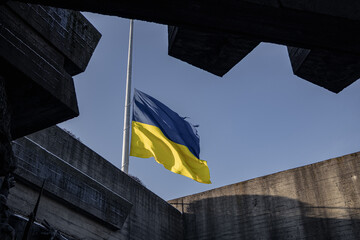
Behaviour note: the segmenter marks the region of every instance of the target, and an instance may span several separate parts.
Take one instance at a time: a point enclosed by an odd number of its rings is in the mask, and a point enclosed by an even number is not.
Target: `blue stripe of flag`
[[[133,121],[139,122],[155,126],[159,128],[167,138],[174,142],[185,146],[189,149],[192,154],[199,159],[200,148],[199,143],[199,137],[194,127],[188,122],[181,117],[176,113],[159,101],[152,97],[136,89],[135,88],[134,98]]]

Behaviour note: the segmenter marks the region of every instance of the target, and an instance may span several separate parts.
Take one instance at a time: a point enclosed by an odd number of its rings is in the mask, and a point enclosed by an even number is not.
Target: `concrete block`
[[[291,47],[288,47],[288,51],[292,67],[294,74],[315,84],[325,88],[335,93],[338,93],[345,88],[360,78],[360,55],[340,52],[317,49],[307,49]]]
[[[10,106],[12,110],[11,132],[13,138],[19,137],[74,117],[78,115],[78,110],[75,91],[73,81],[70,75],[62,68],[64,61],[63,55],[58,51],[49,45],[47,41],[40,36],[20,18],[15,14],[6,6],[1,6],[0,11],[0,62],[3,67],[0,72],[6,83],[6,89]]]
[[[315,0],[311,1],[307,0],[283,0],[279,1],[271,0],[227,0],[219,2],[214,0],[174,1],[165,1],[155,0],[151,1],[139,0],[128,1],[96,0],[85,1],[77,0],[73,1],[67,0],[31,0],[30,2],[58,7],[73,9],[148,21],[164,24],[195,29],[206,32],[217,31],[222,33],[237,34],[259,41],[270,42],[304,48],[322,48],[330,50],[336,50],[360,54],[360,48],[359,44],[360,36],[356,31],[360,25],[358,14],[360,10],[360,5],[357,0],[335,1]]]
[[[7,5],[0,5],[0,63],[2,67],[0,73],[6,84],[6,91],[8,98],[8,104],[11,109],[11,134],[14,139],[50,126],[77,116],[79,115],[73,80],[71,76],[84,70],[100,37],[100,35],[88,21],[77,12],[72,11],[12,2],[8,2]]]
[[[360,3],[356,0],[337,1],[315,0],[228,0],[219,2],[214,0],[206,1],[202,0],[186,1],[162,1],[156,0],[152,1],[136,0],[130,1],[92,0],[88,1],[32,0],[32,2],[67,8],[94,12],[128,18],[155,22],[179,27],[181,31],[188,31],[183,36],[179,35],[179,41],[171,40],[169,54],[189,63],[220,76],[224,74],[253,47],[255,42],[268,42],[308,49],[323,49],[330,52],[337,52],[341,54],[360,55],[360,35],[357,30],[360,26]],[[335,76],[335,80],[322,80],[317,83],[316,77],[304,77],[308,80],[336,92],[348,85],[358,75],[354,73],[347,73],[345,79],[342,75]],[[214,31],[223,36],[234,36],[226,39],[236,39],[236,41],[229,44],[220,42],[225,39],[211,36]],[[239,49],[228,57],[222,57],[223,52],[230,52],[234,49]],[[333,86],[326,81],[340,81],[346,84],[338,83]],[[200,44],[209,39],[209,49]],[[241,45],[242,40],[245,47],[233,48],[233,46]],[[356,67],[356,61],[351,60],[350,64]],[[309,71],[316,72],[317,68]]]
[[[76,11],[63,9],[31,4],[8,1],[6,5],[28,24],[44,39],[50,42],[52,46],[64,55],[65,59],[62,67],[66,70],[67,73],[73,76],[84,71],[100,39],[101,35],[81,13]]]
[[[87,215],[91,218],[95,219],[114,230],[119,230],[123,225],[131,209],[132,204],[111,190],[77,169],[53,155],[50,154],[36,144],[29,141],[17,140],[13,145],[14,154],[17,159],[18,167],[15,172],[16,180],[24,183],[35,189],[40,188],[43,180],[47,179],[44,188],[45,193],[52,196],[77,212]]]
[[[181,27],[168,26],[168,37],[169,45],[168,54],[173,57],[177,58],[188,63],[218,76],[222,76],[226,73],[239,62],[259,44],[258,41],[242,38],[240,36],[223,33],[209,32],[194,30]]]
[[[46,219],[58,229],[75,239],[87,239],[92,240],[105,239],[110,240],[127,239],[142,240],[146,239],[169,240],[183,240],[182,216],[180,212],[165,201],[150,191],[146,187],[118,169],[93,151],[58,127],[54,126],[15,141],[25,144],[24,148],[15,150],[17,156],[19,151],[28,151],[33,152],[28,157],[40,159],[45,156],[52,161],[55,156],[70,165],[91,178],[84,182],[101,193],[100,188],[95,188],[92,184],[100,184],[133,204],[130,212],[122,228],[117,231],[107,226],[92,215],[77,210],[68,203],[59,199],[55,194],[62,198],[66,198],[77,205],[76,199],[68,198],[69,194],[82,196],[81,192],[78,187],[79,183],[75,181],[75,184],[68,184],[64,194],[59,193],[51,194],[52,189],[47,189],[39,206],[38,219]],[[10,193],[8,202],[11,208],[18,214],[26,216],[31,210],[36,200],[38,192],[32,185],[20,180]],[[32,174],[44,164],[32,160],[27,166]],[[27,175],[26,170],[22,167],[20,175]],[[57,170],[59,163],[53,162]],[[93,206],[84,210],[92,210]],[[103,214],[110,214],[106,210]],[[40,169],[39,174],[44,173]],[[80,178],[76,175],[75,180]],[[33,182],[38,184],[39,180]],[[86,201],[94,199],[92,197]],[[34,145],[43,147],[34,147]]]

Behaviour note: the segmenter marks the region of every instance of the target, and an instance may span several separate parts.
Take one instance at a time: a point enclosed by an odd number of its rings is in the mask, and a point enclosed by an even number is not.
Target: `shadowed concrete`
[[[171,56],[179,59],[221,77],[239,62],[259,44],[259,42],[242,38],[240,36],[228,34],[219,34],[211,32],[206,32],[197,30],[193,30],[181,27],[168,26],[168,33],[169,41],[168,54]]]
[[[339,73],[330,70],[327,78],[316,76],[317,70],[322,67],[325,72],[334,65],[335,61],[323,64],[317,60],[320,55],[328,58],[337,59],[340,66],[344,66],[349,62],[356,66],[353,58],[343,57],[347,54],[360,55],[360,34],[358,30],[360,26],[360,18],[357,14],[360,10],[360,4],[357,0],[335,1],[315,0],[311,1],[307,0],[245,0],[205,1],[201,0],[187,1],[170,1],[155,0],[151,1],[137,0],[130,1],[100,0],[85,1],[81,0],[70,1],[52,0],[30,0],[33,2],[68,8],[155,22],[179,27],[176,33],[171,34],[170,38],[169,54],[184,61],[217,75],[222,76],[244,57],[260,42],[269,42],[313,50],[322,52],[313,54],[314,61],[308,61],[317,65],[312,69],[306,64],[295,74],[336,93],[354,81],[359,74],[353,68],[350,72],[346,69]],[[339,67],[339,72],[344,68]]]
[[[45,219],[67,236],[77,239],[112,239],[160,239],[178,240],[227,239],[235,240],[250,239],[268,239],[287,240],[291,239],[344,240],[357,240],[360,233],[360,152],[238,183],[169,201],[170,205],[151,192],[144,186],[116,168],[80,142],[57,127],[52,127],[17,140],[14,144],[15,156],[24,163],[18,164],[22,171],[17,174],[18,182],[10,192],[8,204],[15,213],[25,216],[31,211],[38,195],[38,180],[33,180],[37,172],[41,178],[47,171],[51,188],[47,187],[39,207],[37,220]],[[121,229],[116,232],[105,223],[113,218],[111,212],[117,209],[120,214],[124,203],[121,199],[116,209],[110,207],[113,197],[126,200],[132,204],[131,211]],[[111,216],[100,221],[94,217],[93,207],[97,205],[97,196],[103,200],[103,216]],[[82,198],[91,205],[85,208],[77,199]],[[71,178],[65,176],[75,171],[79,172]],[[22,177],[26,179],[31,175],[35,175],[28,181],[23,181]],[[54,192],[54,187],[60,187],[60,191]],[[28,157],[31,161],[22,161]],[[81,209],[72,208],[72,204]],[[114,192],[105,194],[110,189]],[[93,194],[95,189],[99,194]],[[48,170],[43,171],[46,165]]]
[[[50,154],[34,142],[26,138],[22,138],[13,143],[13,150],[17,160],[17,168],[14,173],[18,183],[28,185],[34,188],[41,189],[42,181],[45,179],[44,191],[49,195],[58,200],[67,206],[74,209],[74,211],[87,215],[91,218],[98,221],[113,230],[120,230],[131,210],[132,204],[100,183],[90,177],[67,163],[57,156]]]
[[[63,67],[67,73],[73,76],[84,71],[96,47],[101,35],[80,12],[67,10],[32,4],[24,4],[16,2],[8,1],[6,5],[23,19],[43,38],[50,42],[52,46],[58,50],[64,57]]]
[[[360,235],[360,152],[313,164],[234,184],[169,201],[174,206],[183,212],[185,239],[189,240],[222,239],[268,239],[287,240],[291,239],[344,240],[357,240]]]
[[[17,236],[16,234],[16,239],[18,240],[22,240],[23,238],[24,232],[28,219],[29,218],[18,215],[12,215],[9,220],[9,224],[15,229]],[[33,239],[40,240],[48,240],[49,236],[45,234],[47,232],[46,229],[41,223],[35,222],[32,226],[29,232],[29,240]],[[75,239],[67,235],[66,234],[66,239],[60,239],[63,240],[81,240],[79,239]],[[62,237],[64,237],[64,233],[61,233]],[[51,226],[54,227],[56,226]],[[54,238],[57,239],[59,238]]]
[[[0,62],[1,66],[0,75],[5,81],[8,104],[11,115],[11,134],[14,139],[74,117],[79,116],[73,80],[71,75],[84,71],[101,35],[97,31],[80,13],[68,10],[37,6],[21,3],[10,2],[0,6]]]
[[[313,83],[323,87],[333,92],[338,93],[345,88],[360,78],[360,55],[317,49],[305,49],[292,47],[288,47],[288,51],[292,67],[294,74]]]
[[[10,130],[11,120],[11,114],[8,107],[8,99],[6,91],[4,79],[0,75],[0,176],[5,176],[9,172],[14,170],[16,165],[14,159],[11,146],[11,141],[12,139]]]
[[[296,47],[334,49],[342,51],[360,53],[360,34],[357,30],[360,25],[360,18],[356,13],[360,11],[360,4],[357,0],[337,1],[332,1],[331,4],[323,0],[316,0],[312,1],[302,0],[298,1],[290,0],[227,0],[219,2],[214,0],[172,1],[155,0],[151,1],[139,0],[128,1],[106,0],[31,0],[31,2],[54,6],[117,16],[134,19],[150,21],[169,25],[186,27],[206,31],[216,31],[220,34],[224,33],[239,34],[255,40],[282,44]]]
[[[45,191],[39,207],[37,218],[40,223],[44,218],[54,227],[69,236],[78,239],[96,240],[100,239],[115,240],[123,239],[144,240],[150,239],[163,240],[182,240],[183,233],[181,213],[172,206],[149,190],[143,185],[117,168],[80,142],[59,128],[55,126],[16,140],[13,146],[15,156],[19,164],[19,169],[15,172],[17,179],[17,184],[10,192],[8,204],[15,213],[26,216],[30,213],[36,201],[41,178],[48,177],[45,187]]]
[[[182,27],[178,27],[168,26],[169,44],[169,55],[221,77],[239,62],[259,44],[259,42],[241,37],[239,35],[223,34],[193,30]],[[288,47],[289,55],[294,74],[300,77],[337,94],[346,87],[350,85],[360,77],[360,55],[341,52],[332,50],[332,51],[321,49],[307,49],[292,47]]]

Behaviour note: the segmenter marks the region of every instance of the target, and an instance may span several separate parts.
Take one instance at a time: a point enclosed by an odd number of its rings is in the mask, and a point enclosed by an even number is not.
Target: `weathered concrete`
[[[173,1],[169,2],[156,0],[151,1],[137,0],[130,1],[96,0],[85,1],[79,0],[29,0],[32,2],[67,8],[94,12],[161,23],[179,27],[177,39],[170,35],[170,43],[169,54],[173,56],[217,75],[222,76],[247,54],[258,43],[264,41],[313,50],[314,60],[308,64],[304,64],[300,71],[296,72],[297,75],[336,93],[356,80],[360,71],[355,71],[357,64],[357,59],[351,57],[343,57],[349,54],[360,55],[360,35],[357,30],[360,26],[360,18],[357,14],[360,10],[360,5],[357,0],[335,1],[315,0],[311,1],[305,0],[296,1],[292,0],[243,0],[239,1],[227,0],[220,3],[214,0],[208,1],[197,0],[193,1]],[[339,59],[339,66],[345,66],[349,61],[354,67],[350,70],[339,67],[339,72],[334,73],[330,68],[336,61],[331,62],[324,65],[316,60],[321,56],[330,59]],[[322,78],[316,74],[320,68],[331,73],[328,78]],[[316,63],[315,68],[310,68],[312,62]]]
[[[275,239],[279,240],[300,239],[336,239],[349,240],[359,239],[360,233],[360,152],[353,154],[266,176],[200,193],[169,201],[174,206],[183,212],[185,239],[194,239],[198,240],[207,239]]]
[[[197,30],[193,30],[182,27],[178,27],[168,26],[169,48],[169,55],[193,65],[218,76],[222,76],[226,73],[256,47],[260,43],[257,41],[238,36],[224,33],[205,32]],[[315,84],[323,87],[333,92],[338,93],[345,88],[360,78],[360,55],[320,49],[307,49],[292,47],[288,47],[288,50],[294,74]]]
[[[18,182],[20,181],[24,184],[40,188],[42,184],[43,179],[46,179],[44,190],[50,195],[79,212],[99,221],[112,229],[116,230],[121,229],[133,205],[120,196],[88,176],[57,157],[50,154],[35,143],[24,138],[14,141],[13,147],[14,153],[17,159],[17,168],[14,173]]]
[[[7,5],[0,5],[0,63],[1,67],[0,74],[6,83],[7,96],[9,100],[8,104],[11,109],[11,129],[12,137],[16,138],[47,127],[74,117],[78,115],[78,110],[73,80],[71,75],[85,68],[100,37],[99,33],[82,17],[73,11],[42,7],[12,2]]]
[[[227,0],[219,2],[214,0],[172,1],[152,0],[154,1],[136,0],[130,1],[96,0],[85,1],[81,0],[30,0],[30,2],[78,10],[94,12],[134,19],[138,19],[176,26],[198,29],[204,31],[216,31],[223,33],[239,34],[256,40],[270,42],[299,47],[333,49],[348,52],[360,53],[360,47],[358,43],[360,39],[360,35],[357,30],[360,25],[358,13],[360,9],[360,4],[357,0],[337,1],[332,1],[331,4],[323,0],[315,0],[311,1],[303,0],[298,1],[290,0]]]
[[[63,54],[65,59],[62,63],[66,72],[73,76],[74,75],[83,72],[86,68],[101,36],[101,35],[80,12],[55,8],[45,6],[23,3],[8,1],[7,6],[22,18],[44,38],[52,44],[57,50]]]
[[[338,93],[358,79],[360,78],[360,55],[317,49],[305,49],[292,47],[288,47],[288,51],[294,74],[313,83],[323,87],[333,92]]]
[[[16,238],[17,240],[21,240],[23,239],[24,231],[25,228],[28,220],[28,218],[16,214],[10,216],[9,223],[12,227],[13,226],[16,232]],[[38,222],[34,222],[31,227],[29,232],[28,239],[41,240],[49,239],[49,236],[44,234],[49,232],[43,224]],[[61,239],[57,238],[54,239],[65,240],[81,240],[79,239],[75,239],[70,236],[63,233],[60,233],[62,237]],[[55,231],[58,229],[54,229]]]
[[[169,55],[214,74],[218,76],[222,76],[226,73],[239,62],[259,44],[259,42],[244,38],[237,35],[225,34],[220,34],[212,32],[207,32],[180,27],[168,26],[168,39],[169,43],[168,52]]]
[[[96,0],[85,1],[79,0],[29,0],[32,2],[67,8],[94,12],[161,23],[179,27],[179,33],[177,39],[170,35],[171,43],[169,54],[193,65],[220,76],[224,74],[250,51],[258,43],[264,41],[313,50],[313,61],[303,65],[295,74],[334,92],[338,92],[356,80],[360,71],[355,71],[357,64],[356,55],[360,55],[360,33],[355,30],[360,28],[360,18],[357,14],[360,10],[360,3],[355,0],[339,1],[309,0],[245,0],[207,1],[198,0],[192,1],[173,1],[169,2],[156,0],[151,1],[137,0],[130,1]],[[340,67],[337,72],[331,71],[331,66],[336,65],[336,60],[323,64],[318,61],[319,57],[340,60],[339,66],[346,66],[349,62],[354,66],[350,70]],[[319,69],[330,73],[327,78],[317,75]],[[348,53],[355,55],[346,57]],[[314,68],[308,67],[315,63]]]
[[[42,166],[47,165],[53,180],[61,168],[67,174],[73,173],[63,163],[69,164],[79,172],[73,175],[73,179],[69,179],[65,188],[61,181],[49,181],[52,185],[47,187],[39,208],[38,215],[39,221],[45,219],[56,228],[75,239],[86,239],[93,240],[104,239],[113,240],[124,239],[145,240],[152,239],[163,240],[167,239],[171,240],[182,239],[182,217],[179,211],[147,189],[142,185],[118,169],[74,138],[57,127],[52,127],[15,141],[20,145],[14,144],[15,155],[18,159],[20,167],[17,177],[25,176],[25,178],[37,172],[40,176],[47,171],[40,170]],[[74,195],[79,196],[86,191],[85,184],[102,194],[101,188],[110,189],[113,193],[107,193],[103,200],[111,199],[109,195],[118,196],[125,199],[133,205],[129,215],[121,229],[116,231],[103,222],[95,219],[91,208],[81,206]],[[9,205],[15,212],[24,216],[28,215],[35,203],[38,193],[36,186],[40,181],[33,178],[32,183],[20,179],[9,195]],[[111,210],[121,212],[121,204],[117,204]],[[54,190],[55,186],[63,188],[66,193]],[[22,163],[24,157],[34,159]],[[78,207],[83,210],[78,212],[74,206]],[[31,161],[35,165],[24,164]],[[27,168],[31,173],[23,173]],[[101,214],[106,215],[110,213],[106,211]],[[86,201],[92,201],[94,196]],[[41,145],[43,149],[35,145]],[[83,179],[82,183],[77,180]],[[22,153],[18,152],[26,150]]]

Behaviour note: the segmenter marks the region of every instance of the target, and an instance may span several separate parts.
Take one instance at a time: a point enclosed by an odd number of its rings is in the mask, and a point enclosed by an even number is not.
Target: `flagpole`
[[[127,68],[126,89],[125,101],[124,120],[123,140],[122,153],[122,161],[121,170],[126,173],[128,173],[129,167],[129,148],[130,126],[130,110],[131,84],[132,62],[132,56],[133,34],[133,21],[131,18],[130,23],[129,38],[128,57]]]

